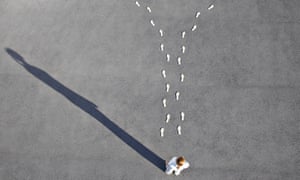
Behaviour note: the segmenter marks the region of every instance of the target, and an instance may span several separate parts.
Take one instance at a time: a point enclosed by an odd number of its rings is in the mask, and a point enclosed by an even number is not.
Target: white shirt
[[[182,170],[186,169],[190,166],[188,162],[186,160],[185,163],[183,165],[178,168],[177,169],[177,164],[176,162],[178,157],[173,157],[169,162],[167,165],[166,169],[165,173],[166,171],[166,174],[170,175],[171,174],[174,172],[175,172],[175,175],[179,175]]]

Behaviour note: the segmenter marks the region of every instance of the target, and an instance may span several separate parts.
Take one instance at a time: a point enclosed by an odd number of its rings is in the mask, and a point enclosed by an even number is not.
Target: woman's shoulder
[[[175,156],[173,157],[172,157],[168,164],[174,164],[175,163],[176,164],[177,157]]]

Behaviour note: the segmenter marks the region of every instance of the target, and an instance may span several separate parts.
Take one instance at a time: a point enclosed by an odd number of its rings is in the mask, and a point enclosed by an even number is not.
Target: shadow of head
[[[6,52],[19,64],[23,66],[27,64],[24,59],[23,57],[13,50],[9,48],[5,48]]]

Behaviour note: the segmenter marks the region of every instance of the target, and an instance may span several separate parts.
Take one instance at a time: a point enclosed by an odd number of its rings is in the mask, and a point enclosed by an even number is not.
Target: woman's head
[[[185,161],[184,157],[181,156],[177,158],[176,162],[178,166],[182,166],[185,162]]]

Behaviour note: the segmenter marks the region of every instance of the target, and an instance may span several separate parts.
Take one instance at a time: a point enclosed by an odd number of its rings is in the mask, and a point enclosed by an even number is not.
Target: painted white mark
[[[170,88],[170,84],[168,83],[166,83],[166,92],[169,92]]]
[[[171,115],[168,113],[167,115],[166,113],[166,120],[165,120],[167,124],[170,120],[171,118]]]
[[[152,11],[151,9],[148,5],[146,8],[150,14]]]
[[[160,36],[163,37],[164,33],[162,29],[160,29],[159,32],[160,32]]]
[[[182,121],[186,120],[185,119],[185,113],[184,112],[180,112],[180,116]]]
[[[164,128],[162,128],[164,127],[160,128],[160,136],[163,137],[164,137]]]
[[[164,108],[165,107],[167,106],[167,102],[166,98],[163,98],[162,103]]]
[[[214,4],[211,4],[208,8],[208,10],[210,10],[214,8]]]
[[[166,54],[166,58],[167,62],[170,62],[170,54]]]
[[[197,25],[196,24],[194,25],[193,26],[191,30],[194,31],[197,29]]]
[[[163,69],[161,73],[162,73],[163,78],[166,78],[166,70]]]
[[[184,54],[186,50],[186,47],[184,46],[182,46],[182,53]]]
[[[195,16],[195,18],[199,18],[201,13],[198,11]]]
[[[177,60],[178,65],[181,65],[182,63],[181,57],[178,57]]]
[[[182,134],[181,130],[181,126],[179,124],[177,127],[177,131],[178,135],[181,135]]]
[[[178,101],[179,100],[180,92],[178,91],[176,91],[175,96],[176,101]]]
[[[182,72],[180,75],[180,81],[183,82],[184,80],[185,76]]]
[[[186,32],[184,30],[181,34],[183,40],[185,38]]]
[[[140,7],[140,3],[137,1],[135,2],[138,7]]]
[[[150,22],[153,27],[155,26],[154,20],[152,19],[151,18]]]
[[[160,47],[161,51],[164,51],[164,44],[162,43],[161,42]]]

